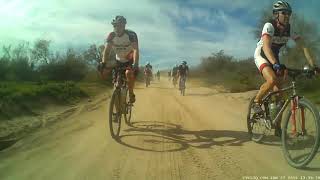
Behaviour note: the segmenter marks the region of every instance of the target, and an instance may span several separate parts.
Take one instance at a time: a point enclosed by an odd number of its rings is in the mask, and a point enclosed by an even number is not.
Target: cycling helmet
[[[188,63],[186,61],[182,61],[182,63],[180,64],[186,65]]]
[[[125,18],[122,16],[119,15],[114,18],[116,19],[113,19],[111,23],[112,25],[119,24],[119,23],[126,24],[127,23],[126,18]]]
[[[277,2],[273,4],[273,13],[275,13],[281,11],[285,11],[292,12],[292,9],[289,3],[285,1],[277,1]]]

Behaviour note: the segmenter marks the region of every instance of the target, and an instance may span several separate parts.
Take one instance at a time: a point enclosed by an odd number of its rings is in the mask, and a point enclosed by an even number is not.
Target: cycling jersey
[[[118,36],[117,37],[115,32],[111,32],[108,36],[106,40],[106,43],[110,43],[112,44],[112,48],[116,55],[116,60],[123,63],[125,62],[129,62],[129,61],[133,62],[133,48],[132,43],[137,42],[138,42],[138,39],[136,33],[130,30],[125,30],[123,34],[124,35]]]
[[[291,37],[294,40],[298,39],[298,36],[292,37],[290,31],[290,25],[281,33],[279,28],[277,26],[276,21],[266,22],[265,24],[262,31],[261,38],[257,44],[257,46],[254,55],[255,63],[259,70],[262,71],[262,69],[266,66],[271,65],[270,61],[267,58],[263,50],[263,42],[262,37],[268,34],[271,38],[271,49],[276,59],[277,63],[281,63],[279,61],[279,54],[281,47],[283,47],[288,41]]]
[[[172,76],[176,76],[178,69],[178,67],[173,67],[172,72]]]
[[[150,65],[146,65],[144,69],[144,73],[147,74],[151,75],[152,73],[152,66]]]
[[[178,69],[180,76],[183,76],[187,74],[187,72],[189,69],[187,65],[179,65]]]

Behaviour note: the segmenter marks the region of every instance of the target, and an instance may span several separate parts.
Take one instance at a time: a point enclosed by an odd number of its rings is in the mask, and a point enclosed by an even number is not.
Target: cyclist
[[[288,2],[282,1],[278,1],[273,4],[273,19],[266,23],[265,24],[262,30],[261,38],[257,45],[254,55],[255,64],[261,73],[265,81],[261,86],[259,91],[255,98],[254,103],[253,109],[255,113],[259,113],[263,112],[263,111],[260,105],[262,99],[266,94],[270,90],[273,88],[273,90],[278,90],[280,87],[279,81],[281,76],[283,76],[285,68],[285,65],[281,64],[279,60],[279,54],[280,48],[286,44],[289,38],[291,38],[297,42],[297,45],[302,48],[306,57],[308,61],[311,66],[315,67],[314,61],[311,56],[308,49],[302,46],[302,40],[297,36],[292,36],[290,32],[290,26],[289,22],[292,11],[291,7]],[[275,135],[281,136],[281,128],[279,123],[276,128]]]
[[[171,73],[172,81],[174,85],[176,84],[177,80],[178,65],[179,64],[175,64],[175,65],[172,70]]]
[[[102,61],[99,65],[98,69],[101,76],[105,78],[109,73],[115,66],[126,66],[126,72],[125,72],[128,83],[130,102],[133,103],[135,102],[135,95],[133,90],[135,81],[135,77],[137,75],[139,68],[138,63],[139,65],[139,52],[138,39],[136,33],[132,31],[125,28],[127,22],[125,17],[121,16],[116,16],[111,23],[114,27],[114,31],[109,34],[106,40],[105,47],[103,53]],[[115,65],[110,58],[110,53],[112,49],[116,55],[116,61]]]
[[[186,78],[189,72],[189,67],[187,66],[187,62],[185,61],[181,61],[183,62],[179,65],[177,75],[178,75],[179,83],[179,91],[181,86],[180,85],[182,78],[184,79],[184,84],[186,79]]]
[[[171,70],[169,70],[168,73],[168,79],[170,83],[171,77]]]
[[[160,71],[158,70],[156,74],[158,81],[160,81]]]
[[[152,76],[152,64],[151,66],[150,62],[147,62],[144,68],[144,72],[145,76],[150,76],[151,79]]]

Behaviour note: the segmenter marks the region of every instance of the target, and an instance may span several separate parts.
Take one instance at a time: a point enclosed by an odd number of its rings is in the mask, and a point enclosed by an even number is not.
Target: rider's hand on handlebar
[[[286,66],[284,64],[274,63],[272,67],[274,71],[275,71],[277,75],[282,76],[284,75],[284,71],[286,70]]]
[[[273,64],[272,68],[276,71],[285,70],[286,68],[287,67],[283,64],[282,64],[277,63]]]

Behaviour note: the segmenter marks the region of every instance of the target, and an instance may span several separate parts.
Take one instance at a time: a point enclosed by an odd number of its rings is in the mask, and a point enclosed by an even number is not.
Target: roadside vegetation
[[[103,81],[99,79],[96,69],[97,64],[101,57],[101,51],[104,46],[91,45],[85,50],[79,51],[69,48],[65,53],[59,52],[53,53],[50,49],[50,40],[39,39],[31,45],[29,42],[22,42],[16,46],[10,45],[3,45],[0,60],[0,120],[7,120],[22,115],[33,113],[32,108],[40,109],[49,104],[66,105],[75,103],[84,98],[89,98],[111,87],[110,81]]]

